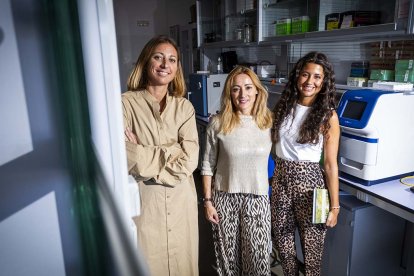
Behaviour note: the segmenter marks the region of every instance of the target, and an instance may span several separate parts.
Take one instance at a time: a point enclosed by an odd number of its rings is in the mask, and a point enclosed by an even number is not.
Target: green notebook
[[[329,202],[329,196],[328,191],[327,189],[323,189],[315,188],[313,194],[313,200],[312,219],[312,223],[316,224],[317,223],[326,223],[327,217],[330,209]]]

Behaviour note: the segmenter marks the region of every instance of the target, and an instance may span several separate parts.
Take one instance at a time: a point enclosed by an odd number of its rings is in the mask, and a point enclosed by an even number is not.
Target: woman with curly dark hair
[[[304,255],[305,275],[320,275],[326,228],[336,226],[339,209],[339,189],[337,155],[338,151],[340,131],[338,117],[335,111],[335,77],[333,67],[323,53],[317,52],[311,52],[300,58],[290,73],[288,82],[279,101],[274,108],[274,121],[272,137],[274,145],[272,153],[276,161],[276,166],[272,183],[272,232],[273,244],[279,252],[281,259],[284,275],[291,276],[298,275],[298,264],[295,246],[295,230],[298,229]],[[312,201],[314,188],[327,188],[329,192],[330,204],[330,211],[327,218],[326,224],[312,224]],[[323,160],[323,169],[319,164]]]

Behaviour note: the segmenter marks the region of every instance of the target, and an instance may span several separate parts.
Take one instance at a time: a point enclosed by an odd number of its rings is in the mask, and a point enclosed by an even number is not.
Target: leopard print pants
[[[294,276],[299,275],[298,263],[295,245],[295,230],[298,229],[304,257],[305,273],[306,276],[315,276],[320,275],[326,228],[325,224],[312,224],[312,209],[313,189],[317,187],[320,188],[325,188],[322,172],[318,163],[312,162],[304,162],[286,161],[277,157],[272,183],[271,211],[272,229],[272,237],[273,245],[279,252],[283,271],[285,276]]]
[[[213,202],[216,209],[220,220],[218,225],[213,224],[213,236],[214,246],[217,263],[217,269],[218,275],[232,276],[247,275],[267,276],[270,275],[270,263],[271,241],[270,226],[271,228],[270,215],[270,205],[268,195],[260,196],[251,194],[235,193],[228,193],[219,191],[215,191],[213,197]]]

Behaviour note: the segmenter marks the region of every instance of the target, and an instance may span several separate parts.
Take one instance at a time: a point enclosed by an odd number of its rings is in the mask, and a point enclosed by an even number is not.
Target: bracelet
[[[334,206],[330,208],[330,210],[334,209],[338,209],[339,211],[340,207],[341,206]]]
[[[203,198],[203,201],[204,207],[207,207],[206,203],[208,202],[212,202],[212,198]]]

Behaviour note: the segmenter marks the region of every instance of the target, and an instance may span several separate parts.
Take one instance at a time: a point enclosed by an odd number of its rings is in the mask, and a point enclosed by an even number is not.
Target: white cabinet
[[[222,1],[216,0],[197,0],[197,25],[199,36],[198,42],[199,46],[203,46],[225,42],[231,42],[227,44],[252,43],[250,42],[256,41],[257,17],[257,1],[253,0],[226,0]],[[247,31],[250,30],[250,39],[245,39]]]
[[[400,266],[404,239],[405,224],[405,220],[388,212],[370,204],[362,202],[352,195],[346,194],[340,196],[341,210],[338,219],[338,223],[334,228],[328,229],[327,235],[325,241],[325,248],[323,257],[322,276],[328,276],[332,275],[343,276],[353,276],[402,275]]]

